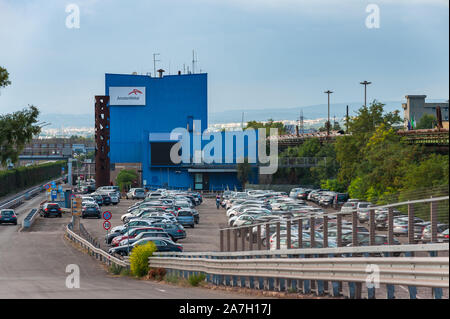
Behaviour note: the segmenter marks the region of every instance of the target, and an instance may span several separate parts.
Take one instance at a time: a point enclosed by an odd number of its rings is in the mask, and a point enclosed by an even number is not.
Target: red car
[[[125,239],[132,238],[136,237],[139,233],[145,232],[149,230],[159,230],[163,231],[163,229],[158,227],[142,227],[140,228],[136,228],[130,229],[129,234],[125,233],[124,235],[115,237],[110,244],[114,247],[118,246],[121,241]]]

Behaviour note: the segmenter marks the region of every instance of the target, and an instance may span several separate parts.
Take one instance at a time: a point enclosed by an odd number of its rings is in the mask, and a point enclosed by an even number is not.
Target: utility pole
[[[346,109],[346,134],[350,133],[349,132],[349,107],[347,104]]]
[[[335,93],[329,90],[326,91],[324,93],[328,95],[328,119],[326,127],[327,127],[327,136],[329,136],[330,132],[330,94]]]
[[[153,57],[154,71],[153,76],[156,77],[156,62],[160,62],[160,60],[157,60],[156,57],[157,56],[161,55],[158,53],[153,53]]]
[[[367,85],[370,85],[371,83],[372,82],[364,81],[359,83],[363,85],[364,85],[364,106],[367,107]]]

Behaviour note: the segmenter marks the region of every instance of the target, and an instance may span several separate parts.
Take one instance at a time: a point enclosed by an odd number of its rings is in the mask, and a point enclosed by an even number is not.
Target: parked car
[[[51,216],[62,217],[62,211],[58,203],[45,203],[41,206],[40,211],[40,216],[46,218]]]
[[[438,224],[437,227],[437,233],[438,241],[444,241],[445,236],[444,232],[447,231],[447,235],[448,235],[449,224]],[[422,241],[431,241],[431,224],[425,227],[424,228],[421,237]],[[448,237],[447,236],[447,241],[448,241]]]
[[[154,227],[158,227],[162,229],[169,234],[169,235],[174,242],[178,241],[177,240],[186,238],[186,232],[183,226],[179,224],[163,223],[155,223],[151,225]]]
[[[154,230],[162,230],[161,228],[157,227],[137,227],[139,228],[134,228],[129,230],[129,233],[125,228],[125,231],[120,234],[112,239],[111,244],[113,246],[118,246],[119,242],[124,239],[129,238],[133,238],[139,234],[140,233],[149,231]]]
[[[189,226],[192,228],[196,227],[195,226],[194,216],[191,210],[179,209],[181,210],[178,210],[176,218],[179,223],[184,226]]]
[[[143,238],[153,237],[156,238],[164,238],[171,239],[170,235],[167,233],[163,231],[151,231],[149,232],[144,232],[137,235],[136,237],[128,239],[125,239],[119,242],[119,246],[130,245],[131,245],[136,242]]]
[[[17,225],[17,216],[14,211],[15,210],[9,209],[3,209],[1,210],[0,211],[0,224],[4,224],[9,223],[16,225]]]
[[[111,201],[111,197],[108,195],[104,193],[101,194],[103,201],[103,205],[106,205],[107,206],[111,204],[112,203]]]
[[[97,204],[93,204],[89,203],[82,207],[82,213],[81,217],[84,219],[88,217],[95,217],[99,219],[101,218],[101,212],[98,205]]]
[[[177,244],[168,239],[150,237],[148,238],[144,238],[137,241],[128,247],[128,245],[119,246],[109,249],[109,254],[118,254],[122,256],[128,256],[128,248],[131,252],[133,248],[139,245],[143,245],[151,241],[155,244],[158,252],[166,252],[171,251],[180,252],[184,251],[182,245]]]
[[[126,194],[126,199],[145,199],[146,197],[145,190],[142,188],[131,188]]]

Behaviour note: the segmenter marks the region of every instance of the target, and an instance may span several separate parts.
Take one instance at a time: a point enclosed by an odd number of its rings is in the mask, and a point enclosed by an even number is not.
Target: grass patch
[[[198,274],[194,274],[188,277],[188,281],[191,286],[197,287],[200,283],[204,281],[206,277],[204,273],[200,273]]]
[[[124,267],[118,265],[113,263],[108,269],[110,273],[114,274],[115,275],[120,275],[124,268]]]
[[[165,281],[173,284],[178,284],[180,282],[180,278],[177,275],[173,274],[167,274],[164,278]]]

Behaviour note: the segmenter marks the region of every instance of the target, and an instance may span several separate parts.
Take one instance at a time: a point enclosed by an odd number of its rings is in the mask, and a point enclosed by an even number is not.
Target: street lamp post
[[[327,136],[329,136],[330,132],[330,94],[335,93],[329,90],[328,90],[323,93],[328,94],[328,119],[326,127],[327,125]]]
[[[364,106],[367,107],[367,85],[369,85],[373,82],[364,81],[359,83],[362,85],[364,85]]]

